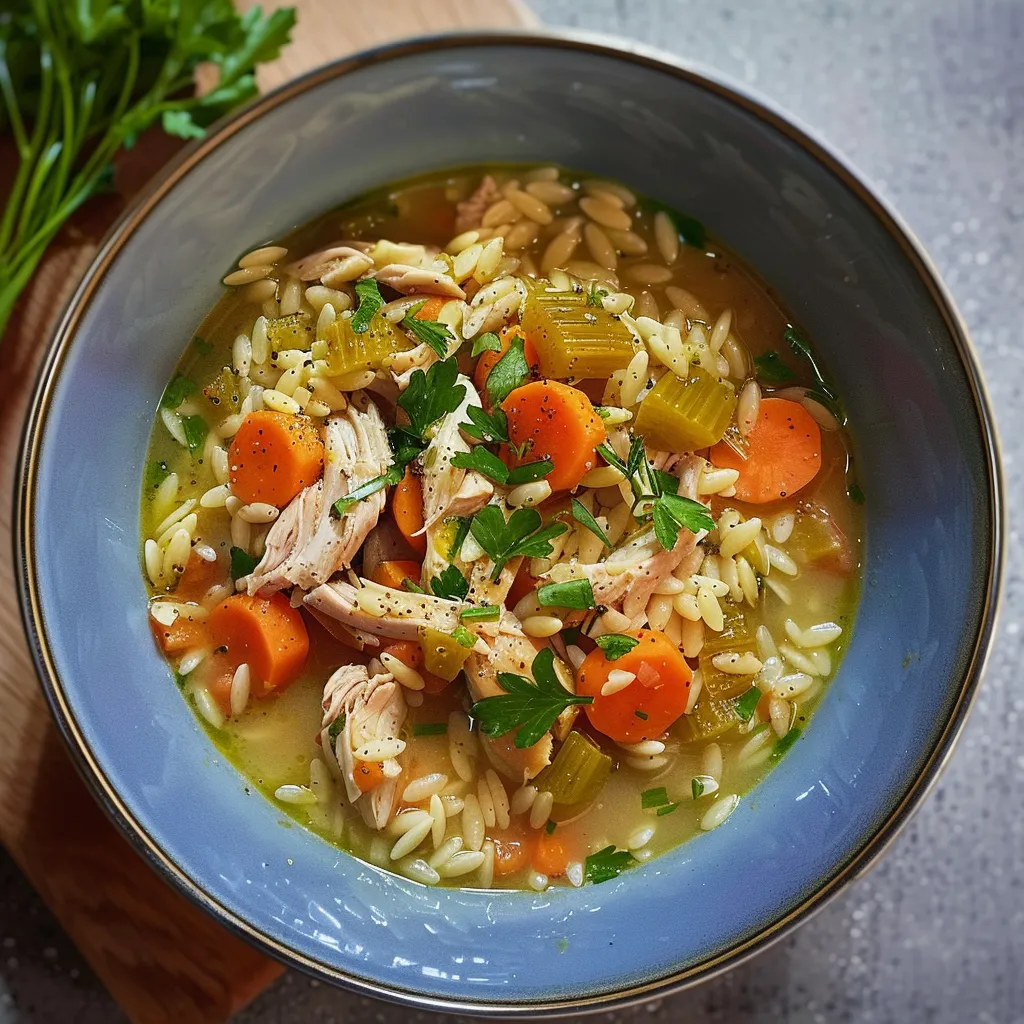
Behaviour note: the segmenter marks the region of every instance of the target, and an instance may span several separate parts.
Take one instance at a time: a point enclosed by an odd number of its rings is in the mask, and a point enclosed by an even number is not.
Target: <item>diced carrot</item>
[[[820,430],[817,423],[799,403],[784,399],[768,398],[761,401],[757,420],[747,439],[749,448],[746,460],[724,441],[710,448],[709,459],[715,466],[739,470],[739,477],[735,485],[735,497],[742,502],[767,503],[791,496],[807,485],[817,474],[822,464],[822,448]]]
[[[282,508],[303,488],[316,482],[322,474],[324,459],[324,446],[316,427],[305,417],[267,410],[261,410],[247,415],[233,439],[229,451],[229,469],[232,492],[245,503],[264,502]]]
[[[441,693],[451,682],[424,670],[424,657],[422,646],[417,642],[406,640],[395,640],[383,647],[381,653],[386,653],[396,658],[404,664],[418,672],[424,680],[424,692],[431,694]]]
[[[577,693],[594,697],[593,703],[584,706],[589,722],[597,730],[617,742],[634,742],[659,736],[685,712],[692,672],[676,645],[661,631],[640,630],[629,634],[640,641],[636,647],[613,661],[608,661],[599,647],[586,656],[577,675]],[[633,673],[637,676],[629,685],[609,695],[603,695],[601,691],[613,669]]]
[[[577,486],[584,475],[599,462],[595,448],[606,438],[604,425],[586,395],[578,389],[554,380],[531,382],[511,392],[501,405],[508,418],[509,437],[515,446],[527,445],[523,456],[511,464],[550,458],[554,467],[546,479],[554,491],[569,490]]]
[[[564,876],[569,860],[569,855],[563,842],[557,835],[550,835],[544,834],[539,839],[532,858],[533,867],[539,872],[552,878]]]
[[[383,766],[380,762],[359,761],[355,765],[353,772],[353,779],[361,792],[365,793],[379,785],[385,778]]]
[[[417,583],[421,572],[421,566],[417,562],[401,560],[389,560],[380,562],[371,574],[372,581],[380,585],[399,590],[403,589],[403,581],[408,578]]]
[[[206,689],[221,711],[227,717],[231,717],[231,707],[230,694],[236,666],[223,654],[215,654],[201,662],[196,671],[196,682]]]
[[[539,357],[533,342],[528,339],[519,325],[511,325],[503,329],[499,337],[501,344],[501,351],[485,351],[479,357],[473,373],[473,381],[477,389],[482,395],[485,391],[487,378],[494,366],[507,351],[513,338],[518,336],[523,338],[523,351],[525,359],[530,369],[531,376],[539,376]]]
[[[210,634],[204,622],[179,614],[171,625],[165,626],[150,615],[149,623],[155,638],[163,651],[168,654],[178,653],[209,645],[210,641]]]
[[[435,296],[428,298],[423,306],[418,310],[414,316],[416,320],[436,321],[442,309],[449,299]]]
[[[186,602],[199,602],[215,584],[227,582],[227,573],[219,558],[212,561],[201,559],[193,549],[184,573],[180,579],[174,593],[174,600]]]
[[[520,827],[513,826],[503,831],[488,830],[494,845],[495,850],[494,863],[494,875],[499,876],[507,876],[517,873],[529,865],[533,851],[533,837]]]
[[[214,608],[209,617],[210,630],[216,645],[225,647],[228,658],[234,664],[249,663],[252,678],[252,694],[261,697],[286,687],[296,679],[303,669],[309,650],[308,634],[300,612],[292,607],[285,595],[278,593],[268,598],[238,594],[230,596]]]
[[[418,533],[424,526],[422,489],[419,478],[407,466],[403,478],[393,490],[391,501],[392,514],[400,532],[416,553],[422,557],[426,552],[426,537],[424,533]]]

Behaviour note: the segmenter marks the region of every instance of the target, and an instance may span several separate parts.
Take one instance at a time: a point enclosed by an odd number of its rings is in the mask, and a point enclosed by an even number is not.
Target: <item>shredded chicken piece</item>
[[[370,275],[404,295],[423,294],[465,299],[465,292],[450,275],[433,267],[415,267],[402,264],[388,264]]]
[[[356,750],[376,741],[397,738],[407,715],[407,709],[401,687],[388,672],[370,677],[364,665],[346,665],[334,672],[325,685],[322,703],[323,714],[320,737],[324,758],[333,776],[343,783],[348,801],[356,807],[369,827],[380,831],[388,824],[395,806],[398,782],[403,768],[396,758],[383,761],[384,779],[365,793],[354,780],[357,766]],[[331,730],[342,715],[344,724],[331,737]]]
[[[365,580],[360,580],[360,587],[341,581],[321,585],[305,596],[304,603],[310,608],[338,621],[347,628],[359,634],[370,634],[397,639],[416,640],[420,627],[429,627],[450,635],[459,623],[459,615],[465,606],[461,603],[429,595],[396,590]],[[482,653],[487,651],[486,644],[479,640],[477,647]]]
[[[457,204],[456,209],[455,231],[459,234],[474,228],[480,227],[484,213],[501,195],[500,190],[492,176],[488,175],[482,179],[481,183],[469,198]]]
[[[519,621],[509,612],[502,613],[497,634],[492,638],[490,648],[484,656],[474,649],[464,667],[473,701],[504,694],[497,678],[499,672],[508,672],[532,678],[530,669],[537,652],[533,642],[523,634]],[[515,730],[501,737],[481,736],[481,743],[492,765],[505,776],[521,784],[538,775],[551,761],[554,741],[550,732],[530,747],[523,749],[515,747]]]
[[[288,265],[284,268],[284,272],[303,281],[323,280],[328,286],[333,286],[327,277],[336,283],[345,283],[354,279],[373,266],[373,261],[366,253],[359,250],[349,243],[343,243],[318,251]]]
[[[385,490],[356,503],[341,517],[333,515],[332,506],[340,498],[383,473],[393,461],[384,424],[376,405],[364,394],[356,392],[346,411],[329,416],[325,424],[325,467],[321,480],[306,488],[289,503],[268,534],[265,554],[245,583],[249,594],[273,592],[295,584],[306,590],[325,582],[338,570],[350,566],[366,536],[376,524],[385,504]]]

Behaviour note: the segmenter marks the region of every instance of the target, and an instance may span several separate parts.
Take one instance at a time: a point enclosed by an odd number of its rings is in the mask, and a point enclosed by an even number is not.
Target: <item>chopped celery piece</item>
[[[327,358],[327,372],[331,377],[360,371],[380,369],[386,357],[396,352],[411,349],[414,344],[386,318],[378,314],[371,319],[368,329],[359,334],[353,330],[349,318],[338,319],[326,329],[325,333],[328,349]]]
[[[786,546],[788,552],[797,562],[845,572],[852,568],[852,555],[843,534],[824,510],[810,503],[801,503],[797,508],[794,527]]]
[[[249,389],[249,381],[241,377],[230,368],[225,366],[219,372],[208,384],[203,387],[203,393],[210,403],[221,411],[228,412],[235,412],[240,406]]]
[[[635,419],[636,430],[656,448],[676,452],[690,451],[706,448],[721,440],[732,418],[737,400],[735,391],[700,367],[692,367],[688,378],[683,381],[671,373],[665,373],[641,403]]]
[[[588,305],[584,293],[543,291],[539,288],[531,291],[525,304],[522,322],[523,331],[536,348],[542,374],[555,378],[604,378],[628,365],[635,352],[632,336],[623,323],[602,308]]]
[[[537,788],[551,792],[555,804],[570,805],[589,803],[597,797],[609,776],[612,766],[612,759],[601,751],[594,743],[580,732],[572,731],[567,737],[551,765],[544,769],[535,781]]]
[[[424,667],[425,671],[448,681],[454,680],[462,669],[465,662],[471,652],[469,648],[463,646],[454,637],[429,627],[419,627],[418,636],[424,656]]]
[[[681,722],[681,737],[686,741],[698,742],[716,738],[733,728],[740,720],[736,713],[733,700],[719,700],[702,695],[692,712],[684,716]]]
[[[699,654],[699,662],[703,683],[702,693],[706,693],[715,700],[725,700],[739,696],[750,689],[752,675],[736,675],[723,672],[714,666],[712,659],[718,654],[725,652],[736,652],[740,654],[754,651],[756,647],[754,632],[743,610],[728,603],[725,607],[724,629],[718,634],[709,634]]]
[[[314,324],[309,314],[301,312],[267,320],[267,335],[272,352],[295,349],[308,349],[314,340]]]

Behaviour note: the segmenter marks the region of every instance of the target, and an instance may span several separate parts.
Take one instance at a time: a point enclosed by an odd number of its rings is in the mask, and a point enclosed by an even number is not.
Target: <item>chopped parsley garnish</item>
[[[466,411],[471,421],[460,424],[460,428],[465,434],[478,440],[494,443],[509,443],[507,418],[503,410],[496,406],[491,414],[480,407],[475,405],[468,405]]]
[[[859,504],[863,504],[865,500],[865,496],[863,490],[857,481],[853,480],[848,484],[847,493],[850,499]]]
[[[633,712],[635,717],[643,721],[647,721],[649,717],[648,713],[642,711],[642,710],[637,709]]]
[[[346,713],[342,712],[328,728],[328,735],[332,744],[336,743],[338,737],[344,729],[346,718]]]
[[[501,352],[501,343],[498,335],[492,332],[487,332],[474,339],[471,350],[471,357],[476,358],[486,351]]]
[[[248,554],[243,548],[232,546],[230,550],[230,573],[233,581],[249,575],[254,571],[259,562],[258,557]]]
[[[422,343],[427,344],[442,360],[446,356],[449,342],[456,340],[449,327],[443,322],[418,319],[415,314],[426,304],[427,300],[423,300],[408,309],[405,316],[401,322],[400,326],[409,331]]]
[[[407,465],[419,452],[414,449],[403,450],[409,457],[403,461],[396,456],[396,461],[383,475],[376,477],[334,502],[332,508],[332,515],[338,517],[344,515],[351,506],[389,486],[397,485],[402,479]]]
[[[800,737],[802,731],[799,727],[795,726],[782,737],[776,741],[770,756],[770,761],[777,761],[783,757]]]
[[[600,539],[605,546],[612,548],[611,543],[607,535],[595,518],[582,502],[576,498],[571,499],[571,511],[575,520]]]
[[[493,581],[497,581],[504,566],[512,558],[520,555],[530,557],[546,557],[552,553],[550,540],[564,533],[569,528],[563,523],[550,523],[544,527],[540,514],[533,508],[517,508],[506,521],[502,510],[494,504],[483,507],[472,519],[470,531],[477,542],[494,562]]]
[[[672,489],[678,486],[677,478],[654,468],[647,458],[642,436],[633,436],[626,460],[622,460],[607,443],[598,446],[597,450],[605,461],[621,471],[629,482],[635,497],[633,508],[634,517],[640,522],[653,521],[657,540],[667,551],[675,546],[680,529],[684,528],[694,533],[714,529],[714,521],[706,507],[700,503],[673,493]]]
[[[213,345],[199,336],[195,336],[192,343],[202,356],[209,355],[213,350]]]
[[[585,878],[592,883],[599,884],[617,877],[621,872],[634,866],[637,862],[630,852],[626,850],[618,850],[613,846],[609,846],[588,856],[585,863]]]
[[[673,812],[678,808],[679,804],[677,803],[671,803],[657,809],[656,814],[658,816],[663,816]]]
[[[148,463],[146,468],[145,483],[146,489],[155,489],[170,475],[170,469],[166,462],[161,460],[153,460]]]
[[[197,391],[197,385],[188,377],[181,375],[176,375],[167,386],[162,396],[160,404],[162,408],[166,408],[173,411],[180,407],[184,400]]]
[[[453,630],[451,635],[462,648],[471,649],[476,645],[476,636],[463,625],[457,625]]]
[[[447,734],[448,726],[447,722],[425,722],[415,724],[413,730],[414,736],[430,736]]]
[[[757,379],[768,384],[780,384],[794,380],[796,376],[794,372],[782,359],[779,353],[773,350],[769,350],[756,357],[754,361]]]
[[[480,622],[495,621],[499,619],[501,614],[501,610],[500,606],[494,605],[485,605],[466,609],[460,613],[460,620],[464,622]]]
[[[553,834],[558,824],[554,821],[549,819],[545,826],[545,833],[549,836]]]
[[[698,800],[703,794],[705,790],[705,784],[703,780],[700,776],[694,776],[691,780],[691,789],[692,797],[694,801]]]
[[[459,517],[454,539],[448,554],[449,560],[454,560],[459,557],[462,547],[464,541],[469,532],[471,520],[470,517]]]
[[[816,385],[808,390],[807,396],[823,405],[836,419],[841,426],[846,424],[846,415],[843,405],[836,391],[819,365],[809,341],[799,329],[791,325],[783,331],[783,337],[795,354],[799,355],[807,361]]]
[[[737,716],[743,721],[749,721],[753,714],[762,696],[762,692],[758,687],[754,686],[737,698],[734,707]]]
[[[602,651],[607,661],[614,661],[620,658],[640,644],[636,638],[622,634],[610,633],[594,638],[596,644]]]
[[[596,284],[592,284],[588,290],[586,296],[586,305],[593,307],[603,307],[602,299],[610,293],[605,289],[599,288]]]
[[[651,809],[664,806],[670,803],[666,787],[657,787],[640,792],[642,809]]]
[[[405,590],[413,593],[424,594],[427,592],[422,587],[409,577],[404,577],[402,581],[402,585]]]
[[[582,631],[579,626],[571,626],[562,630],[560,634],[566,644],[575,644],[579,641]]]
[[[353,331],[358,334],[365,333],[368,329],[372,318],[384,304],[376,279],[371,278],[356,282],[354,286],[358,301],[357,307],[351,318],[351,326]]]
[[[508,349],[490,371],[485,384],[488,394],[495,405],[500,404],[514,390],[525,382],[529,375],[529,367],[525,358],[523,337],[517,335],[511,341]]]
[[[210,428],[205,420],[201,415],[183,416],[181,421],[189,451],[193,454],[202,449]]]
[[[537,591],[537,599],[540,607],[559,607],[578,610],[584,610],[596,607],[596,601],[590,581],[586,579],[577,579],[564,582],[542,585]]]
[[[451,458],[451,465],[456,468],[473,470],[500,484],[504,484],[508,481],[509,475],[508,467],[495,455],[482,445],[477,445],[468,452],[458,452]]]
[[[469,592],[469,584],[462,572],[454,565],[449,565],[438,576],[434,576],[430,581],[430,588],[435,596],[451,600],[464,600]]]
[[[534,682],[524,676],[505,672],[498,672],[498,683],[506,693],[478,700],[472,707],[471,714],[479,722],[481,731],[489,736],[500,737],[518,728],[513,744],[519,749],[525,749],[536,743],[549,731],[560,714],[572,705],[585,705],[593,703],[593,697],[572,694],[562,686],[554,670],[554,651],[547,646],[535,656],[531,668]]]
[[[646,200],[644,204],[654,212],[662,211],[666,213],[676,228],[679,235],[687,244],[703,250],[706,244],[707,234],[704,225],[697,219],[682,213],[657,201]]]
[[[539,480],[551,473],[554,467],[550,459],[545,458],[518,465],[509,471],[506,483],[511,487]]]

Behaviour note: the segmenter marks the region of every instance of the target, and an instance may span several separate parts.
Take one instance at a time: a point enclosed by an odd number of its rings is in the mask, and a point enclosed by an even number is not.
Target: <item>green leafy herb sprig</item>
[[[264,14],[257,6],[240,15],[229,0],[75,0],[26,0],[4,4],[0,17],[0,126],[12,133],[19,165],[0,219],[0,332],[4,328],[16,301],[61,225],[89,198],[111,188],[113,158],[157,122],[169,134],[188,139],[201,137],[216,119],[256,95],[255,68],[277,56],[296,20],[293,8],[283,8]],[[193,92],[195,70],[200,63],[212,64],[219,75],[216,86],[200,97]]]

